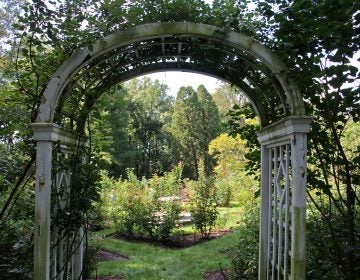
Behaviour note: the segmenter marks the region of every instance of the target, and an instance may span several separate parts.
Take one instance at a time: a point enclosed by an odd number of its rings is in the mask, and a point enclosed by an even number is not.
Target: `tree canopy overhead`
[[[212,8],[202,1],[174,1],[134,1],[130,3],[123,1],[89,1],[55,2],[50,5],[42,1],[34,1],[32,5],[27,6],[16,25],[18,32],[17,36],[21,39],[23,44],[19,53],[19,62],[32,68],[35,84],[26,89],[33,100],[34,118],[39,105],[39,98],[45,91],[46,82],[60,63],[82,47],[89,47],[75,58],[85,63],[73,71],[71,79],[60,85],[64,96],[60,98],[55,114],[55,122],[79,131],[83,130],[87,116],[101,94],[119,82],[142,74],[148,71],[157,71],[163,69],[202,72],[221,78],[235,84],[250,97],[264,125],[275,121],[292,113],[301,114],[301,105],[293,102],[291,96],[299,95],[291,85],[283,91],[282,86],[288,82],[287,78],[282,76],[285,71],[278,61],[273,65],[274,59],[267,60],[269,53],[263,53],[256,42],[246,43],[251,38],[244,38],[244,48],[238,47],[236,41],[226,44],[224,38],[233,38],[234,34],[227,35],[228,30],[242,31],[246,34],[252,34],[251,29],[244,28],[245,22],[252,27],[245,2],[227,1],[214,1]],[[150,33],[144,37],[116,44],[116,34],[102,40],[103,36],[126,30],[131,34],[131,27],[148,23],[158,23],[168,21],[168,26],[157,25],[159,36]],[[176,21],[181,23],[185,21],[206,23],[219,27],[212,30],[209,26],[200,27],[195,25],[187,24],[184,30],[177,33],[171,30],[171,23]],[[48,55],[48,64],[44,72],[38,63]],[[110,46],[109,52],[97,53],[97,49]],[[210,28],[209,33],[197,34],[193,30],[204,30]],[[147,28],[132,29],[140,34]],[[178,13],[180,5],[184,14]],[[219,15],[221,9],[227,16]],[[60,71],[54,75],[61,77]],[[101,39],[97,44],[95,39]],[[51,85],[56,85],[55,79]]]

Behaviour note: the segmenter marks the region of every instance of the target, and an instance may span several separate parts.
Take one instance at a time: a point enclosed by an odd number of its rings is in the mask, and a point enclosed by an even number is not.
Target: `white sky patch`
[[[161,72],[144,75],[154,80],[157,79],[162,83],[168,85],[169,89],[169,94],[175,97],[177,93],[181,86],[192,86],[196,90],[197,87],[202,84],[212,94],[218,86],[219,87],[221,81],[215,78],[201,74],[185,72],[177,71],[164,71],[166,72]]]
[[[186,72],[174,71],[167,71],[161,72],[145,75],[152,79],[158,79],[162,83],[168,85],[169,89],[169,94],[175,97],[181,86],[192,86],[196,90],[197,87],[202,84],[211,93],[213,93],[222,81],[212,77],[200,74]],[[213,0],[205,0],[204,2],[212,6]]]

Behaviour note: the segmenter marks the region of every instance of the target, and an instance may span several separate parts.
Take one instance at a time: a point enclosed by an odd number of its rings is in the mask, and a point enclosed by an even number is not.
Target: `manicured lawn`
[[[202,279],[203,272],[218,270],[220,267],[225,268],[231,266],[223,251],[236,245],[239,239],[239,235],[236,231],[222,237],[187,248],[181,249],[172,249],[141,243],[129,242],[113,238],[105,238],[102,245],[103,249],[115,252],[129,257],[129,259],[124,261],[118,261],[100,262],[97,269],[97,275],[123,275],[126,279],[136,280],[140,279],[153,280],[167,279],[165,280],[178,279]]]
[[[173,249],[137,242],[130,242],[110,237],[106,237],[101,244],[102,249],[118,253],[129,257],[129,259],[124,261],[118,261],[100,262],[97,269],[97,275],[123,275],[128,280],[139,280],[137,279],[156,280],[189,279],[194,280],[202,278],[204,272],[219,270],[221,265],[222,269],[230,266],[230,262],[224,253],[225,250],[236,245],[239,239],[239,233],[235,231],[222,237],[201,243],[188,248],[180,249]],[[233,229],[237,227],[241,217],[242,210],[239,206],[229,208],[219,208],[220,216],[218,229]],[[195,231],[190,224],[179,230],[178,233],[192,233]],[[112,231],[102,231],[101,234],[106,235]]]

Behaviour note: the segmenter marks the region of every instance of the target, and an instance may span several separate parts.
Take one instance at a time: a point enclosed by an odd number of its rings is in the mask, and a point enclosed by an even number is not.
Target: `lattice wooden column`
[[[51,267],[52,279],[64,279],[64,276],[69,269],[69,263],[67,259],[66,249],[68,241],[66,233],[61,229],[55,226],[54,227],[51,235],[52,239],[52,248],[51,261],[52,259]],[[68,197],[70,193],[71,173],[67,170],[53,170],[53,172],[56,172],[56,180],[54,188],[55,193],[54,196],[54,217],[58,216],[58,213],[64,210],[67,205],[68,207],[69,201]]]
[[[305,273],[306,205],[306,167],[307,135],[310,126],[311,118],[307,117],[289,117],[283,121],[270,125],[257,134],[261,145],[261,211],[260,234],[259,263],[259,279],[275,280],[286,279],[305,279]]]
[[[36,174],[35,207],[35,223],[34,246],[34,280],[64,279],[65,275],[64,271],[68,271],[67,275],[72,275],[72,279],[81,279],[81,275],[83,266],[83,233],[82,229],[72,234],[79,244],[71,245],[71,257],[66,257],[64,252],[65,242],[64,233],[59,229],[55,227],[51,233],[50,224],[51,224],[50,215],[52,211],[56,214],[56,211],[63,209],[68,202],[66,198],[61,197],[60,193],[69,192],[71,176],[69,170],[54,170],[53,161],[53,149],[54,143],[60,143],[62,147],[62,152],[71,153],[71,151],[65,151],[67,144],[71,145],[78,144],[79,136],[63,129],[58,125],[50,123],[35,123],[30,125],[34,135],[34,139],[37,143]],[[53,187],[55,192],[54,197],[54,201],[55,205],[51,205],[51,189]],[[52,182],[52,173],[56,173],[55,182]]]

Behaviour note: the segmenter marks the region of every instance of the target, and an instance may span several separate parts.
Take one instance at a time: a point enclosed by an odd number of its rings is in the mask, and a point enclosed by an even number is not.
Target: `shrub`
[[[172,231],[177,226],[180,210],[180,203],[178,199],[181,186],[181,166],[177,166],[171,171],[161,177],[155,176],[149,180],[144,179],[138,180],[132,171],[128,171],[128,180],[120,180],[112,190],[113,201],[112,214],[117,231],[120,235],[126,235],[130,237],[141,237],[148,236],[155,240],[166,240]],[[169,197],[168,201],[160,201],[159,198],[163,196]]]
[[[218,178],[217,178],[215,182],[216,186],[216,191],[217,189],[216,196],[216,202],[218,206],[225,207],[229,207],[230,205],[231,200],[232,196],[232,188],[231,183],[228,179]]]
[[[181,163],[175,166],[174,166],[172,170],[168,172],[164,173],[164,175],[162,176],[155,175],[149,180],[149,184],[154,192],[153,195],[155,200],[161,197],[174,196],[179,196],[182,183],[181,178],[183,166]]]
[[[86,248],[84,258],[84,264],[83,279],[89,279],[94,272],[95,272],[99,261],[98,253],[100,249],[100,242],[102,241],[101,238],[91,234],[86,233]]]
[[[177,227],[179,218],[180,210],[180,203],[177,201],[167,201],[169,202],[164,202],[159,205],[157,209],[159,214],[161,212],[161,219],[155,216],[155,219],[153,218],[152,230],[151,235],[153,239],[161,241],[166,241],[170,235],[173,229]]]
[[[114,201],[113,216],[116,228],[119,233],[131,237],[138,236],[142,236],[146,233],[151,233],[152,217],[152,213],[155,212],[155,207],[152,201],[150,188],[146,185],[144,180],[138,180],[132,171],[128,171],[128,180],[119,181],[113,195],[115,196]]]
[[[216,202],[216,190],[213,178],[205,176],[205,171],[203,163],[199,163],[199,180],[192,183],[193,189],[193,193],[191,199],[191,209],[190,209],[194,222],[195,227],[200,233],[202,238],[209,238],[211,230],[215,227],[218,215],[217,203]]]
[[[313,204],[310,204],[308,208],[307,221],[307,236],[306,245],[307,253],[306,257],[307,263],[307,275],[306,279],[314,279],[318,280],[327,279],[350,279],[349,272],[346,262],[347,258],[346,259],[347,250],[351,249],[355,250],[354,258],[355,270],[358,274],[360,271],[360,247],[354,248],[349,248],[346,239],[346,227],[344,224],[341,214],[333,209],[330,216],[325,219],[323,218],[317,209],[312,208]],[[358,215],[357,217],[355,229],[355,234],[359,234],[360,217]],[[322,211],[326,213],[329,211],[324,209],[329,206],[324,203]],[[330,219],[331,226],[330,228],[326,219]]]
[[[93,209],[88,214],[88,219],[89,225],[92,230],[97,230],[105,228],[110,226],[112,222],[112,214],[114,211],[114,205],[113,201],[114,195],[114,189],[118,186],[118,181],[115,181],[113,178],[109,177],[107,171],[101,171],[101,178],[100,185],[101,185],[99,193],[99,200],[93,203]]]
[[[231,279],[239,279],[254,280],[258,279],[258,249],[259,227],[259,209],[257,205],[253,204],[243,215],[239,229],[240,233],[240,238],[238,244],[235,248],[230,249],[227,254],[231,261],[232,266]]]
[[[33,207],[34,195],[30,185],[26,185],[24,190],[20,192],[14,205],[12,210],[4,219],[0,221],[0,279],[32,279],[33,263],[33,242],[32,244],[34,225],[33,221],[34,217],[34,205]],[[7,197],[8,193],[1,193],[0,198],[0,209],[3,205],[1,202],[2,196]]]
[[[240,204],[241,206],[250,205],[253,203],[255,197],[254,194],[257,188],[257,184],[252,176],[239,171],[239,172],[235,174],[229,175],[225,177],[216,176],[215,182],[216,188],[216,200],[218,205],[224,207],[229,207],[232,201]]]

